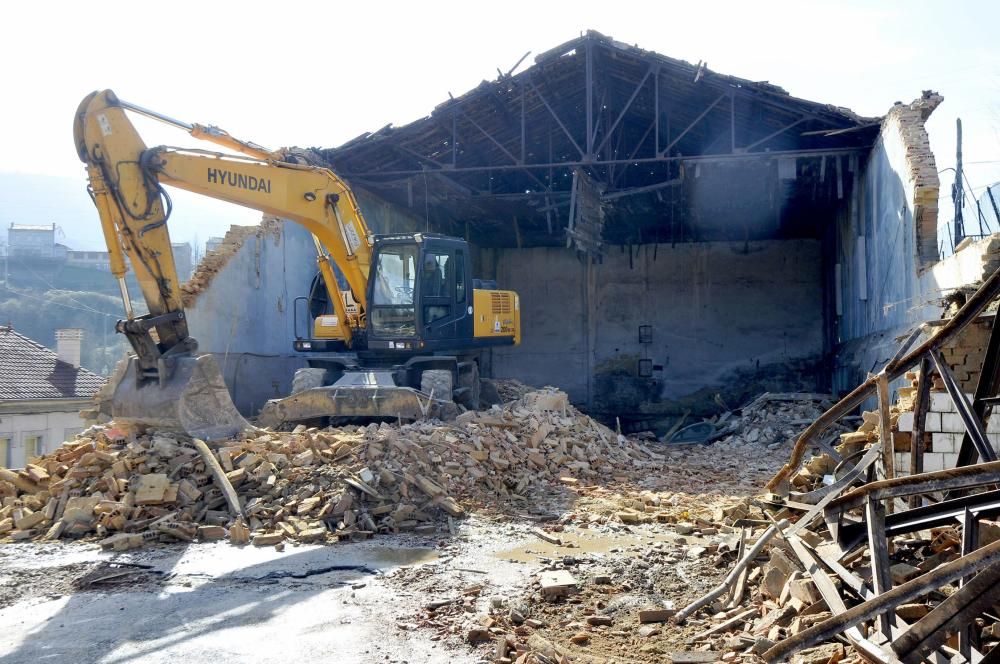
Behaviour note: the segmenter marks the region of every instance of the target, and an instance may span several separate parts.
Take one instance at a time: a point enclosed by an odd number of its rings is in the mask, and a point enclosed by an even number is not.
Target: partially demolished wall
[[[865,163],[849,163],[853,183],[847,202],[839,213],[836,266],[833,282],[837,319],[837,351],[834,389],[844,390],[863,379],[869,369],[890,359],[898,335],[905,333],[910,324],[939,317],[941,289],[929,268],[937,262],[937,202],[939,184],[934,156],[930,149],[924,122],[944,98],[929,91],[909,105],[897,104],[886,115],[879,138]]]

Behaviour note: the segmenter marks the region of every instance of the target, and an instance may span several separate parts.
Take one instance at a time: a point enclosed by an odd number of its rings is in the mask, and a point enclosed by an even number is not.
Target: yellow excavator
[[[262,427],[333,418],[450,418],[462,407],[477,408],[480,388],[477,355],[485,347],[520,343],[520,316],[518,295],[472,278],[469,245],[462,239],[425,233],[372,235],[351,189],[338,176],[298,150],[272,150],[236,138],[217,127],[186,123],[120,99],[107,89],[85,96],[75,116],[74,137],[79,157],[87,167],[90,194],[97,207],[114,277],[118,282],[126,316],[115,328],[126,336],[134,353],[122,364],[103,391],[99,410],[116,421],[177,430],[208,440],[231,437],[251,427],[234,406],[214,358],[197,354],[198,344],[189,334],[168,228],[171,205],[164,184],[261,211],[303,225],[313,236],[324,297],[297,297],[294,315],[304,302],[313,321],[308,332],[296,335],[292,349],[306,355],[308,366],[295,372],[291,396],[266,403],[257,420]],[[233,152],[165,147],[147,148],[130,120],[127,111],[164,122]],[[135,274],[149,313],[136,316],[126,284],[126,256]]]

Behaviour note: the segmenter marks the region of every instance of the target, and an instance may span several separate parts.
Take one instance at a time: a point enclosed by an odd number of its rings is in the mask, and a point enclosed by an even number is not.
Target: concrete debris
[[[717,601],[718,589],[690,604],[678,617],[706,608],[725,618],[724,606],[749,612],[741,635],[766,662],[837,662],[845,659],[890,662],[994,660],[999,652],[996,585],[1000,580],[1000,541],[980,535],[980,517],[996,514],[1000,464],[988,433],[987,402],[1000,388],[1000,351],[994,338],[988,341],[976,396],[964,395],[941,349],[946,346],[961,347],[961,330],[1000,294],[999,270],[927,341],[906,353],[918,337],[915,332],[881,373],[874,376],[810,422],[792,448],[792,458],[767,485],[772,492],[755,501],[775,524],[766,531],[756,524],[745,542],[758,542],[739,562],[721,587],[737,598],[736,581],[741,565],[755,568],[746,577],[751,589],[745,599],[727,604]],[[920,469],[936,439],[949,445],[958,467]],[[877,396],[878,408],[861,413],[854,431],[843,431],[841,421],[867,396]],[[934,427],[955,426],[955,434],[928,436],[928,414],[937,415]],[[835,449],[828,445],[808,459],[805,452],[833,434],[840,440]],[[896,468],[896,459],[903,450],[913,453],[911,468]],[[898,376],[905,381],[891,402],[889,382]],[[764,542],[767,562],[756,555]],[[983,520],[983,532],[990,532],[990,522]],[[781,536],[763,540],[776,529]]]
[[[807,393],[763,393],[745,406],[734,411],[729,411],[698,424],[689,426],[672,433],[665,438],[665,442],[712,442],[718,440],[734,444],[773,445],[780,447],[788,440],[796,437],[804,426],[820,415],[833,401],[832,395]],[[694,440],[684,435],[684,430],[693,431],[695,426]],[[706,427],[698,425],[711,425]]]
[[[4,470],[1,487],[0,536],[9,540],[99,537],[105,547],[123,551],[153,541],[218,539],[223,527],[232,542],[269,546],[285,541],[318,542],[365,538],[386,532],[434,532],[441,522],[466,515],[466,505],[492,503],[498,499],[526,503],[531,493],[574,478],[588,483],[600,477],[633,477],[659,466],[664,457],[579,413],[569,405],[564,393],[551,389],[526,393],[519,400],[486,412],[466,412],[450,425],[423,421],[400,427],[386,424],[321,430],[298,427],[291,433],[267,433],[216,444],[210,452],[203,442],[155,432],[137,437],[110,426],[94,427],[18,472]],[[558,543],[559,537],[538,529],[538,536]]]

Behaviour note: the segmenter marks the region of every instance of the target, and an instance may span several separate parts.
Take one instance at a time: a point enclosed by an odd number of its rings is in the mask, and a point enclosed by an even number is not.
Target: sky
[[[667,2],[520,2],[296,2],[120,2],[109,0],[100,3],[70,2],[9,3],[0,30],[0,59],[5,102],[0,105],[0,224],[57,222],[73,249],[102,248],[97,217],[85,194],[85,174],[72,145],[72,118],[81,98],[94,89],[111,88],[123,99],[189,122],[218,125],[236,136],[268,146],[331,147],[390,123],[400,125],[427,115],[451,93],[456,96],[508,69],[530,50],[522,69],[537,55],[592,28],[626,43],[692,62],[705,61],[712,71],[778,84],[797,97],[848,107],[864,116],[882,116],[895,101],[909,102],[930,88],[946,99],[927,123],[939,170],[954,166],[956,117],[963,119],[966,174],[977,195],[1000,175],[1000,2],[975,1],[927,2]],[[183,192],[174,193],[173,241],[205,240],[236,223],[257,223],[258,213]],[[177,130],[141,118],[134,121],[149,145],[193,146],[199,142]],[[949,206],[950,171],[942,174],[943,206]]]

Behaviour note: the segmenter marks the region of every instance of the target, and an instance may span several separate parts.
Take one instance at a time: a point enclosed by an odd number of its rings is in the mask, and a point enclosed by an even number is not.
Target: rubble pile
[[[662,456],[584,416],[568,404],[565,393],[550,389],[527,393],[519,400],[486,412],[466,412],[452,423],[419,422],[402,426],[386,424],[323,430],[299,428],[290,433],[261,431],[242,440],[214,444],[211,451],[200,441],[185,440],[161,432],[142,436],[127,435],[111,426],[91,428],[50,455],[33,460],[24,470],[0,474],[0,536],[11,540],[101,537],[108,548],[128,549],[152,540],[230,539],[233,543],[278,544],[284,541],[319,542],[370,537],[376,533],[407,531],[434,532],[441,520],[465,515],[463,504],[484,504],[500,499],[525,504],[536,490],[587,482],[625,480],[648,473],[662,462]]]
[[[518,400],[522,398],[527,394],[537,389],[527,385],[516,379],[507,378],[505,379],[489,379],[497,391],[499,399],[504,403]]]
[[[748,443],[779,447],[795,439],[804,427],[818,417],[832,402],[832,396],[828,394],[796,393],[763,393],[737,412],[726,412],[716,420],[717,433],[712,438],[741,445]]]
[[[903,376],[910,384],[897,390],[897,402],[884,406],[888,421],[883,428],[879,412],[862,412],[857,430],[841,434],[834,454],[815,454],[790,475],[785,497],[770,493],[751,503],[765,510],[769,527],[735,509],[724,515],[724,522],[744,529],[739,561],[723,583],[679,612],[674,620],[702,629],[689,643],[729,660],[761,656],[766,662],[895,661],[976,661],[979,653],[993,653],[1000,645],[1000,624],[995,587],[1000,578],[1000,523],[987,517],[996,513],[993,482],[1000,476],[1000,462],[989,462],[909,476],[894,476],[887,458],[910,447],[910,431],[899,431],[900,415],[912,412],[922,378],[912,371]],[[925,394],[944,391],[943,379],[933,374]],[[972,493],[956,499],[947,492],[958,488]]]

